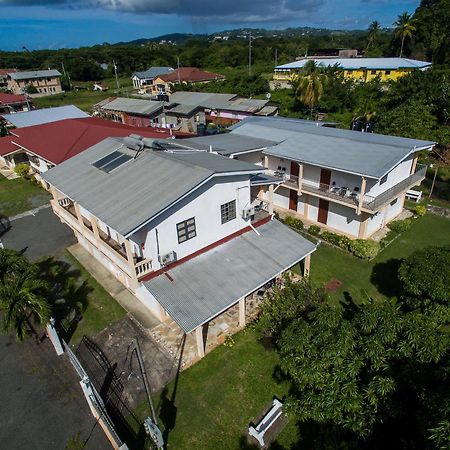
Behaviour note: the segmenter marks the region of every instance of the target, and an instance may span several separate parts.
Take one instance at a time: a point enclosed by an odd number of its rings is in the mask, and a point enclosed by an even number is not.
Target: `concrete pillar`
[[[74,205],[74,207],[79,225],[82,227],[82,232],[83,232],[85,227],[82,215],[80,209],[79,204],[75,202]]]
[[[305,277],[309,277],[310,269],[311,259],[311,255],[308,255],[304,260],[304,267],[303,276]]]
[[[299,170],[298,187],[298,195],[300,196],[302,192],[302,184],[304,168],[303,164],[299,164]]]
[[[245,297],[244,297],[239,300],[239,327],[243,328],[246,324],[246,314],[245,316],[246,310]]]
[[[366,239],[368,221],[370,216],[369,215],[368,213],[363,213],[361,216],[361,220],[359,229],[358,238],[361,239]]]
[[[305,194],[303,194],[303,195],[304,213],[304,215],[303,213],[305,219],[308,220],[309,216],[309,196]]]
[[[100,242],[101,239],[99,233],[98,225],[98,221],[96,217],[91,216],[91,220],[90,220],[92,227],[95,239],[96,239],[96,242]]]
[[[205,348],[203,336],[203,326],[200,326],[195,329],[198,356],[202,359],[205,355]]]
[[[361,189],[359,197],[358,205],[357,210],[357,215],[360,215],[361,213],[361,209],[363,205],[364,198],[366,189],[366,178],[364,177],[362,177]]]
[[[417,164],[418,158],[417,156],[413,159],[412,164],[410,174],[413,174],[415,172]]]
[[[266,154],[264,157],[264,162],[263,164],[265,168],[268,168],[269,167],[268,162],[268,157]]]
[[[269,184],[269,213],[272,214],[273,214],[273,201],[274,187],[272,183],[270,186]]]

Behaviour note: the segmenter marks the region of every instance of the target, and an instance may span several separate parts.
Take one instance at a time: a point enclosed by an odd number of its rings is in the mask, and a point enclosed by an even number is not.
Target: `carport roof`
[[[242,298],[250,294],[315,251],[316,246],[285,225],[276,220],[272,220],[257,227],[260,236],[253,231],[249,231],[187,261],[144,283],[148,290],[185,332],[190,332],[199,326],[206,323],[236,303]]]

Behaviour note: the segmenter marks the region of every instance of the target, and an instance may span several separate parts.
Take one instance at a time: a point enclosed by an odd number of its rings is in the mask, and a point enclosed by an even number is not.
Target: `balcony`
[[[251,221],[251,225],[259,222],[271,216],[269,212],[269,204],[267,201],[259,199],[260,198],[256,198],[251,201],[251,206],[255,208],[255,213],[252,217]]]
[[[304,178],[300,180],[299,177],[290,175],[276,171],[272,171],[272,175],[277,176],[283,179],[282,186],[291,189],[299,190],[299,182],[301,182],[301,192],[307,193],[322,198],[328,199],[334,202],[358,208],[361,194],[344,186],[332,186]],[[370,212],[376,212],[401,194],[422,181],[425,177],[427,167],[422,165],[417,165],[417,171],[397,184],[375,197],[366,194],[364,195],[361,209]]]
[[[100,239],[100,246],[95,236],[92,224],[88,219],[82,216],[83,224],[83,228],[79,223],[74,204],[68,197],[59,199],[55,208],[55,200],[51,201],[54,211],[72,228],[81,234],[109,259],[118,266],[125,272],[129,273],[130,270],[126,250],[124,244],[120,244],[100,229],[98,229],[98,235]],[[140,278],[153,271],[151,259],[145,259],[137,255],[133,255],[134,269],[136,277]]]

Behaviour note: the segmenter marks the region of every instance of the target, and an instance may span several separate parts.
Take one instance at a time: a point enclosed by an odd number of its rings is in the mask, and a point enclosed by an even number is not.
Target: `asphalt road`
[[[33,338],[23,343],[17,342],[13,337],[1,335],[0,340],[0,449],[22,450],[42,450],[65,449],[67,445],[75,442],[86,443],[85,449],[110,449],[111,447],[102,430],[93,417],[80,388],[78,376],[65,355],[58,357],[48,339],[37,345]]]
[[[60,221],[58,217],[54,215],[51,208],[47,208],[39,211],[34,215],[30,215],[17,219],[11,221],[9,230],[1,237],[4,247],[13,249],[24,252],[24,255],[33,261],[45,256],[51,256],[60,254],[65,248],[75,243],[76,240],[71,229]]]

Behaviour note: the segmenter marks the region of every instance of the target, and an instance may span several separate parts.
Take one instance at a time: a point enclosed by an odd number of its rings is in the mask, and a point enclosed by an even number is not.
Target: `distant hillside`
[[[262,28],[242,28],[222,31],[209,34],[200,34],[178,33],[167,34],[149,38],[142,38],[126,42],[120,42],[113,45],[144,45],[150,42],[160,43],[164,42],[176,44],[180,44],[190,39],[208,40],[221,39],[228,39],[232,40],[247,39],[250,33],[256,38],[261,37],[269,38],[274,37],[293,37],[310,36],[333,35],[346,35],[362,33],[367,33],[363,30],[341,30],[321,28],[301,27],[296,28],[289,28],[277,30],[270,30]]]

